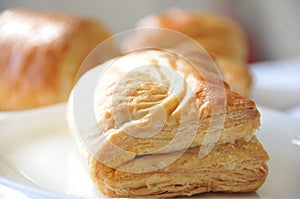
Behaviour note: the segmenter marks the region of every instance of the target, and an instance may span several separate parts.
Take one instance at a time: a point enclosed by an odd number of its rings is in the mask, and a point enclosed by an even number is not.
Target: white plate
[[[20,113],[15,117],[0,117],[0,197],[1,195],[1,189],[5,193],[12,193],[12,189],[20,191],[31,197],[38,198],[69,198],[72,196],[79,196],[91,198],[96,196],[97,194],[77,153],[73,138],[69,131],[66,123],[65,114],[66,108],[64,104],[54,106]],[[227,198],[231,197],[242,198],[300,198],[300,130],[299,121],[294,120],[283,114],[269,109],[261,107],[260,109],[262,116],[262,126],[257,135],[267,150],[271,158],[268,164],[270,169],[268,178],[263,187],[256,192],[244,194],[229,194],[215,193],[201,194],[200,198]],[[40,126],[41,122],[44,126]]]
[[[60,124],[65,122],[66,103],[61,103],[42,107],[33,109],[29,109],[20,111],[14,111],[0,112],[0,135],[5,134],[7,135],[8,133],[4,133],[4,131],[8,132],[13,135],[18,134],[24,134],[24,131],[35,131],[42,128],[47,128],[53,126],[59,126]]]

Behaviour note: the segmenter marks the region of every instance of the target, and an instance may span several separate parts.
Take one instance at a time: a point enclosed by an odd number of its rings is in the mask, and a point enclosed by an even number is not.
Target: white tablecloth
[[[268,62],[255,63],[250,65],[250,69],[253,75],[254,81],[252,96],[253,100],[258,104],[285,112],[287,114],[293,117],[296,117],[300,119],[300,59],[294,59],[292,60],[288,60]]]

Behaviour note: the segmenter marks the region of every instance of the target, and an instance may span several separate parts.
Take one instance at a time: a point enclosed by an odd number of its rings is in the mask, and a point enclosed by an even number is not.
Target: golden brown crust
[[[218,144],[205,158],[201,159],[198,155],[199,151],[199,147],[189,149],[178,159],[170,165],[166,167],[156,171],[145,173],[130,173],[119,171],[123,168],[115,169],[110,168],[93,158],[90,159],[90,173],[99,190],[110,197],[166,197],[181,196],[185,195],[189,196],[200,193],[209,192],[248,192],[256,190],[263,184],[268,173],[268,168],[266,164],[269,158],[262,146],[254,136],[249,142],[242,140],[238,140],[234,143]],[[132,168],[137,167],[142,170],[144,165],[154,163],[164,156],[172,157],[172,154],[156,155],[137,158],[132,161],[126,163],[120,167]]]
[[[176,8],[173,8],[164,13],[156,15],[151,15],[140,20],[135,27],[140,28],[145,28],[154,27],[165,28],[181,32],[192,38],[202,45],[217,63],[223,73],[225,81],[229,84],[233,91],[245,96],[249,96],[252,80],[251,76],[247,68],[247,57],[248,55],[245,35],[238,25],[229,19],[219,16],[213,14],[188,11]],[[170,48],[178,43],[178,38],[172,36],[163,32],[155,34],[153,34],[150,30],[148,34],[145,30],[144,32],[138,32],[128,37],[123,43],[123,50],[126,51],[134,49],[142,46],[153,45],[163,48]]]
[[[8,10],[0,13],[0,110],[5,111],[23,109],[46,105],[61,102],[66,100],[73,85],[77,71],[81,63],[86,56],[96,45],[110,36],[109,32],[102,24],[95,20],[60,14],[41,13],[23,10]]]

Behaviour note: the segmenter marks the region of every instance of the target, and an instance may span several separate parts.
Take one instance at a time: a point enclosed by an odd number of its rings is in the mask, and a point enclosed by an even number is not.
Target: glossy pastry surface
[[[25,109],[61,102],[67,99],[72,88],[75,80],[76,73],[84,59],[88,54],[97,44],[110,36],[110,32],[99,22],[95,20],[63,14],[53,13],[46,13],[24,10],[13,9],[4,11],[0,15],[0,110],[5,111]]]

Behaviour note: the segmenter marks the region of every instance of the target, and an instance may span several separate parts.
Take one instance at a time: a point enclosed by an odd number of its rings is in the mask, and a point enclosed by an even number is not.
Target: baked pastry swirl
[[[233,91],[249,98],[252,80],[252,78],[247,67],[248,52],[246,38],[245,34],[238,24],[235,23],[231,20],[214,14],[194,12],[177,8],[173,8],[161,14],[147,16],[139,21],[136,26],[136,28],[164,28],[174,30],[185,34],[193,39],[204,47],[220,68],[221,72],[223,73],[224,81],[227,82]],[[148,47],[171,48],[178,44],[177,36],[167,34],[163,31],[148,30],[150,31],[138,31],[125,39],[123,43],[123,50],[124,52],[142,47]]]
[[[97,188],[105,195],[112,197],[159,197],[188,196],[205,192],[247,192],[256,190],[263,184],[268,173],[268,168],[266,164],[269,158],[266,152],[253,133],[260,126],[260,115],[254,102],[231,91],[225,83],[213,82],[212,86],[218,94],[216,98],[212,98],[207,79],[187,60],[171,52],[153,49],[131,52],[96,68],[106,68],[96,88],[94,102],[96,128],[82,129],[71,122],[70,124],[72,131],[76,132],[76,136],[80,135],[80,144],[86,155],[87,166],[90,174]],[[200,67],[203,71],[208,70],[209,65],[204,61]],[[71,117],[77,117],[72,114],[77,112],[71,110]],[[86,120],[87,116],[79,115]],[[73,104],[68,107],[75,108]]]
[[[25,109],[66,101],[70,93],[74,83],[77,71],[80,67],[81,63],[91,50],[102,41],[109,37],[111,34],[106,27],[96,20],[80,17],[71,16],[66,14],[50,13],[46,13],[24,10],[13,9],[4,11],[0,15],[0,111],[7,111]],[[107,49],[108,52],[114,48]]]

